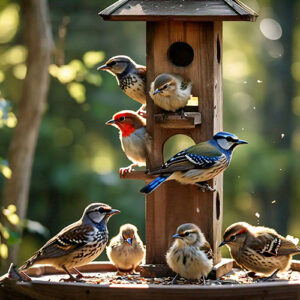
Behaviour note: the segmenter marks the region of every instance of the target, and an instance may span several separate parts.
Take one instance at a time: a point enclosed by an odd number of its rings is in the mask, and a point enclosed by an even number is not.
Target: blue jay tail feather
[[[162,184],[169,176],[159,176],[141,189],[140,192],[145,194],[149,194]]]

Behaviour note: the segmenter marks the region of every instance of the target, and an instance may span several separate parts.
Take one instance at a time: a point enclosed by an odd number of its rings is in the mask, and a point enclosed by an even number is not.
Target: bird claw
[[[179,116],[180,114],[181,119],[185,118],[186,116],[185,112],[183,108],[181,108],[178,112]]]
[[[197,183],[196,185],[200,188],[202,192],[208,191],[213,192],[217,191],[213,188],[207,183]]]
[[[127,173],[132,173],[130,172],[134,171],[134,167],[137,165],[132,164],[134,165],[127,166],[129,167],[120,168],[119,172],[122,176],[123,175]]]
[[[147,115],[146,111],[145,111],[141,109],[140,108],[137,112],[138,115],[144,118],[148,117],[147,116]]]

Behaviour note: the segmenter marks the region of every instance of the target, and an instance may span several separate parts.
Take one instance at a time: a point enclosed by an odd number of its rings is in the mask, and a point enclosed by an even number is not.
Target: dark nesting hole
[[[221,60],[221,47],[219,38],[219,34],[217,37],[217,60],[219,64]]]
[[[220,197],[219,192],[217,192],[216,199],[216,216],[217,220],[219,220],[221,212],[220,201]]]
[[[168,52],[167,54],[170,61],[176,66],[181,67],[185,67],[189,65],[193,61],[194,57],[194,52],[191,46],[188,44],[184,42],[175,42],[169,47]]]

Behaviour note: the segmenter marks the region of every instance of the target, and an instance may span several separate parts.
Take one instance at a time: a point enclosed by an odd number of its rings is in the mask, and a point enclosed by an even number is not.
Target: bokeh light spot
[[[273,40],[277,40],[281,38],[282,34],[282,29],[280,25],[276,20],[269,18],[264,18],[260,23],[260,29],[263,35],[268,39]]]

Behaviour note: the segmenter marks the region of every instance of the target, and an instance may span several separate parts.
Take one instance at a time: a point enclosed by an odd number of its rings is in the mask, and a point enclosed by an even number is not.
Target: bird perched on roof
[[[139,111],[143,112],[146,104],[146,67],[141,65],[136,64],[130,57],[123,55],[119,55],[110,58],[105,64],[97,68],[97,70],[107,71],[108,72],[115,76],[119,86],[127,96],[140,103],[143,104]]]
[[[272,275],[263,279],[263,281],[276,277],[277,272],[282,272],[287,271],[290,267],[292,256],[300,253],[300,248],[295,243],[280,235],[273,229],[261,226],[252,226],[245,222],[239,222],[233,224],[226,229],[223,237],[224,239],[220,246],[226,245],[229,249],[232,257],[241,268],[257,273],[262,273],[266,275]]]
[[[233,151],[238,145],[247,144],[247,142],[239,139],[236,135],[225,132],[219,132],[212,137],[209,141],[203,142],[190,147],[178,153],[167,161],[160,168],[148,172],[152,175],[159,175],[158,177],[140,190],[142,193],[149,194],[165,181],[174,179],[183,184],[195,184],[203,190],[214,191],[214,189],[208,185],[207,181],[212,179],[227,168],[230,163]]]
[[[180,76],[175,74],[170,74],[165,73],[158,75],[155,79],[151,84],[150,91],[149,93],[155,104],[161,108],[166,111],[170,111],[174,112],[180,109],[182,117],[184,113],[183,109],[187,104],[189,100],[191,95],[192,83],[189,81],[184,79]]]
[[[44,264],[51,265],[56,268],[64,270],[70,277],[67,281],[77,281],[78,279],[71,274],[69,270],[73,269],[78,274],[80,278],[84,276],[75,268],[87,264],[97,258],[105,248],[108,241],[108,237],[107,222],[111,216],[119,212],[118,210],[112,209],[109,205],[101,203],[93,203],[86,207],[80,220],[68,226],[62,230],[55,236],[51,239],[39,250],[19,268],[19,271],[23,271],[36,264]]]
[[[133,274],[138,266],[142,263],[145,257],[145,252],[143,244],[137,232],[137,227],[131,224],[125,224],[120,227],[119,234],[112,239],[107,249],[107,255],[112,263],[116,266],[118,275],[129,274]]]
[[[106,122],[106,125],[112,125],[119,129],[121,145],[123,150],[126,154],[127,158],[133,162],[131,165],[125,168],[120,168],[120,173],[123,174],[127,172],[131,172],[135,166],[146,166],[146,161],[147,155],[150,150],[151,142],[151,137],[146,131],[146,121],[143,117],[139,116],[136,112],[128,110],[124,110],[119,112],[114,115],[112,119]]]
[[[177,273],[172,282],[175,283],[178,276],[178,274],[186,279],[195,280],[203,279],[203,283],[205,283],[205,279],[213,266],[213,253],[209,243],[200,229],[197,225],[190,223],[180,225],[177,229],[176,234],[172,236],[175,240],[166,255],[166,260],[168,265],[173,271]]]

